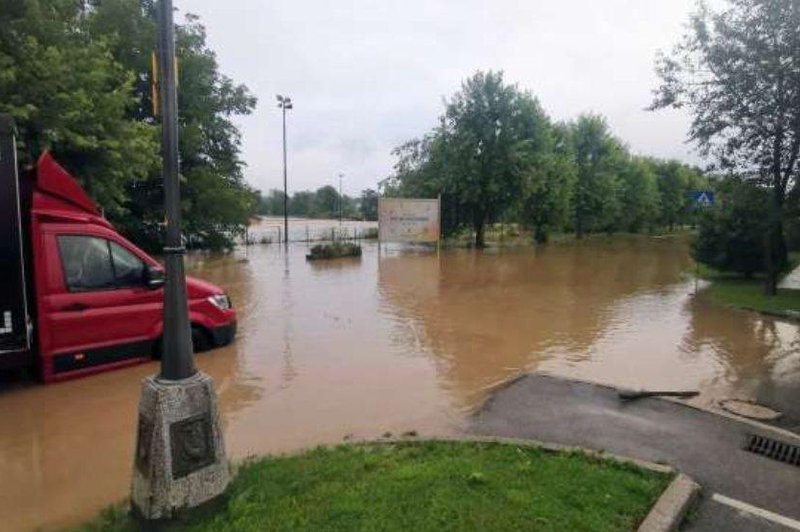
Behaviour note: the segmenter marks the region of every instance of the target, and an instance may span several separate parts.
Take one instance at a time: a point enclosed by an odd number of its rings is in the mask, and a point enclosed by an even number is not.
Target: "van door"
[[[55,374],[109,364],[116,364],[132,359],[151,356],[154,342],[160,335],[163,289],[152,290],[147,287],[145,275],[146,262],[125,246],[124,241],[111,231],[98,234],[50,233],[47,238],[54,238],[60,261],[59,266],[62,271],[63,287],[47,297],[48,319],[50,329],[52,370]]]

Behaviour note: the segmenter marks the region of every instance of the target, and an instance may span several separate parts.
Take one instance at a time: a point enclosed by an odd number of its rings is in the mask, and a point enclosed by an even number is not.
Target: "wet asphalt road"
[[[800,468],[747,452],[742,447],[750,434],[775,435],[750,425],[661,399],[652,398],[626,402],[619,400],[616,389],[540,375],[526,375],[494,393],[471,420],[470,432],[480,435],[533,439],[541,441],[586,447],[655,462],[670,464],[700,482],[706,495],[718,493],[800,521]],[[698,510],[693,530],[747,530],[750,518],[706,502]],[[800,444],[800,438],[783,435],[781,439],[790,443]],[[754,520],[765,530],[776,530],[769,524]]]

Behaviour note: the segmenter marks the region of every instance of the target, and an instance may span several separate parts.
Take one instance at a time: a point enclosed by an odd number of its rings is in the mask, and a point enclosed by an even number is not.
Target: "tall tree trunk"
[[[534,232],[534,239],[537,244],[543,244],[547,242],[548,238],[548,234],[546,228],[540,224],[536,224]]]
[[[482,220],[478,222],[476,222],[475,229],[475,248],[485,248],[485,224]]]
[[[777,294],[777,288],[778,280],[781,270],[786,266],[787,252],[783,232],[783,194],[777,186],[773,193],[773,197],[770,206],[766,239],[766,275],[764,289],[765,296],[773,296]]]

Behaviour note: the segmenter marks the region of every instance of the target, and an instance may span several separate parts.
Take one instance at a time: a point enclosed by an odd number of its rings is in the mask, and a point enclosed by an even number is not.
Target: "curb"
[[[744,424],[764,432],[770,432],[776,435],[781,436],[794,442],[800,443],[800,435],[790,430],[753,419],[731,413],[717,407],[703,406],[689,403],[678,398],[666,397],[659,397],[658,399],[681,405],[688,408],[714,415]]]
[[[640,526],[637,532],[671,532],[677,530],[689,510],[700,494],[700,486],[689,477],[683,474],[679,474],[661,495]]]
[[[750,427],[788,439],[794,443],[800,444],[800,434],[784,428],[734,414],[717,407],[701,406],[679,398],[662,396],[653,396],[645,399],[664,401],[685,407],[694,410],[721,417],[750,426]],[[488,396],[478,405],[472,409],[472,415],[477,415],[489,405],[496,392],[512,386],[527,377],[543,377],[563,381],[589,385],[619,392],[620,387],[610,384],[571,377],[567,377],[544,371],[522,372],[506,380],[494,383],[488,387]]]
[[[753,307],[733,305],[727,305],[727,306],[734,309],[747,311],[752,313],[794,323],[800,322],[800,316],[794,311],[789,310],[785,311],[779,311],[759,309]]]
[[[676,469],[669,465],[643,460],[584,447],[565,445],[531,439],[484,436],[466,436],[428,437],[397,437],[373,439],[356,440],[345,442],[354,445],[408,444],[413,443],[421,444],[426,442],[481,443],[492,443],[538,449],[548,453],[579,453],[588,457],[610,461],[634,466],[657,473],[673,475],[677,473]]]
[[[654,472],[664,474],[676,474],[676,469],[669,465],[653,462],[584,447],[566,445],[530,439],[495,437],[467,436],[459,438],[450,438],[442,440],[431,438],[435,441],[453,441],[483,443],[496,443],[536,448],[549,453],[580,453],[592,458],[607,460],[619,463],[633,465]]]

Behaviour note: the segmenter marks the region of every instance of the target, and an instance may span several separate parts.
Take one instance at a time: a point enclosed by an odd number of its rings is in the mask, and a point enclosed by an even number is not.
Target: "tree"
[[[112,221],[141,246],[158,248],[163,222],[163,195],[159,151],[159,125],[152,115],[150,59],[156,45],[154,0],[0,0],[0,112],[7,112],[16,118],[20,134],[20,162],[31,164],[44,149],[50,149],[58,160],[75,176]],[[231,237],[245,225],[255,205],[254,192],[243,180],[239,133],[230,118],[251,112],[256,100],[245,89],[219,73],[214,53],[206,46],[205,30],[195,17],[188,15],[185,23],[177,26],[177,43],[180,77],[179,110],[181,178],[184,233],[191,242],[231,245]]]
[[[624,150],[620,143],[610,134],[606,120],[599,115],[583,114],[571,126],[571,140],[577,171],[574,205],[574,220],[576,237],[580,238],[588,231],[612,231],[619,211],[617,174],[623,160]]]
[[[551,232],[563,228],[566,224],[569,217],[575,181],[575,167],[573,155],[568,140],[567,128],[563,126],[554,128],[545,123],[541,123],[543,130],[536,140],[523,141],[517,145],[515,152],[516,171],[520,173],[522,180],[522,187],[520,211],[522,220],[533,227],[535,241],[540,244],[547,241]]]
[[[284,206],[284,191],[277,189],[271,189],[266,196],[261,196],[258,210],[259,214],[270,215],[275,216],[283,214]]]
[[[799,172],[798,157],[800,150],[800,4],[795,0],[725,0],[724,8],[714,12],[703,3],[692,17],[689,29],[670,56],[661,54],[657,60],[657,72],[662,81],[651,108],[687,107],[693,116],[688,138],[697,144],[705,155],[712,155],[722,168],[740,173],[748,179],[768,187],[771,198],[765,214],[768,219],[765,294],[776,294],[780,265],[786,262],[783,223],[785,199],[795,186]]]
[[[433,198],[441,194],[443,235],[467,227],[475,231],[476,245],[483,245],[485,224],[500,220],[517,222],[532,228],[537,242],[545,242],[551,232],[574,229],[580,237],[586,232],[652,229],[663,222],[662,209],[669,213],[668,224],[684,223],[693,216],[689,208],[689,192],[702,184],[698,172],[679,162],[668,163],[668,170],[680,178],[669,194],[661,194],[663,164],[658,161],[631,156],[621,142],[614,137],[603,116],[587,114],[570,123],[553,124],[534,97],[516,87],[504,84],[501,74],[477,74],[462,84],[461,90],[446,107],[437,127],[421,138],[404,143],[393,151],[395,158],[394,173],[379,185],[386,196]],[[665,186],[673,183],[665,179]]]
[[[176,26],[176,46],[179,65],[179,131],[184,232],[190,240],[204,247],[231,247],[231,235],[241,232],[255,208],[254,191],[244,182],[243,171],[244,164],[239,157],[241,140],[239,131],[231,120],[232,116],[250,114],[257,102],[244,85],[238,85],[220,73],[214,52],[207,47],[205,29],[196,16],[187,13],[185,23]],[[90,20],[99,37],[113,41],[116,56],[141,81],[134,86],[140,101],[150,103],[150,85],[149,58],[156,38],[152,4],[149,0],[110,0],[97,3]],[[142,204],[131,203],[127,206],[138,215],[118,221],[121,226],[134,233],[146,221],[145,227],[153,227],[152,221],[163,219],[161,200]],[[141,106],[132,113],[131,118],[149,120],[150,109]],[[150,174],[151,186],[160,189],[161,179],[159,172]],[[158,235],[142,235],[152,242]]]
[[[656,175],[650,162],[644,158],[632,157],[623,167],[619,176],[620,209],[617,227],[623,230],[636,233],[646,229],[652,229],[658,221],[661,204]]]
[[[531,138],[539,121],[545,121],[546,117],[535,99],[515,86],[504,84],[502,73],[479,72],[461,84],[462,88],[447,105],[440,133],[444,148],[442,157],[447,163],[447,185],[444,190],[453,194],[470,219],[475,235],[475,245],[482,248],[485,244],[485,225],[496,218],[518,197],[521,188],[521,176],[513,169],[513,149],[517,143]]]
[[[80,180],[85,188],[111,218],[124,214],[128,183],[147,178],[158,166],[157,129],[151,124],[128,120],[129,113],[138,105],[134,90],[135,76],[113,59],[108,42],[91,38],[79,2],[64,0],[3,0],[0,11],[0,112],[9,113],[15,118],[19,132],[19,157],[22,164],[32,164],[44,149],[50,149],[57,159]]]
[[[701,215],[698,230],[698,235],[693,244],[693,255],[697,261],[722,271],[739,273],[749,277],[756,273],[764,271],[766,250],[764,244],[764,237],[769,227],[769,222],[763,215],[769,204],[769,192],[751,183],[731,181],[725,184],[720,194],[720,200],[717,205]]]
[[[338,218],[340,199],[339,194],[335,187],[327,185],[317,189],[314,200],[312,213],[309,214],[314,217],[333,218]]]
[[[362,191],[359,204],[359,212],[362,219],[365,220],[374,221],[378,219],[378,207],[379,193],[372,189],[366,189]]]

